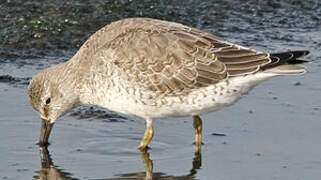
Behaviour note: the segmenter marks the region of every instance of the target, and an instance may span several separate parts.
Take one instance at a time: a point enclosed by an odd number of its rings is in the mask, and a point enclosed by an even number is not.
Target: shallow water
[[[24,41],[13,41],[11,45],[0,45],[0,152],[2,161],[0,161],[0,179],[147,179],[151,177],[155,179],[256,179],[321,179],[321,28],[320,24],[321,6],[320,1],[268,1],[252,1],[246,4],[242,1],[222,1],[218,2],[188,1],[183,5],[174,2],[162,1],[158,4],[147,0],[145,4],[122,2],[109,7],[98,3],[97,7],[110,8],[109,15],[99,16],[97,22],[105,24],[118,18],[135,16],[156,17],[181,22],[221,36],[230,41],[259,50],[272,51],[282,51],[290,49],[307,49],[312,52],[306,59],[314,61],[307,65],[309,72],[301,76],[279,77],[258,86],[247,96],[234,105],[221,111],[202,116],[203,122],[203,145],[201,154],[194,153],[192,117],[160,120],[155,121],[155,135],[150,145],[151,149],[145,154],[136,149],[144,132],[144,120],[114,113],[97,108],[84,107],[73,111],[59,120],[53,130],[49,148],[40,150],[36,144],[40,133],[40,118],[28,103],[26,87],[31,77],[41,70],[54,64],[68,60],[74,54],[78,42],[83,42],[85,38],[73,36],[76,40],[61,49],[55,45],[61,42],[59,38],[54,40],[48,39],[49,45],[44,48],[30,50]],[[83,30],[79,36],[87,36],[99,28],[99,24],[95,26],[78,26]],[[95,17],[101,12],[84,11],[83,20],[93,12]],[[20,28],[4,21],[7,29]],[[51,14],[44,14],[43,20],[50,20]],[[6,8],[10,5],[3,3],[0,7]],[[82,3],[76,4],[78,8],[84,7]],[[223,133],[227,136],[219,136],[214,133]],[[38,38],[33,43],[43,43]],[[2,38],[7,32],[0,31]],[[141,9],[142,15],[134,9]],[[41,13],[40,10],[29,15]],[[68,28],[62,30],[68,34]],[[47,51],[53,51],[58,53],[47,53]],[[24,9],[23,3],[18,4]],[[21,16],[18,10],[14,12]],[[15,43],[21,43],[18,47]]]

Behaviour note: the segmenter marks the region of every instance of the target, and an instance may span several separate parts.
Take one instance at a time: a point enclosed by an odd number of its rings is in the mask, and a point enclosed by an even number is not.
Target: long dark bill
[[[41,147],[48,146],[48,141],[52,128],[54,124],[55,123],[49,123],[51,122],[45,119],[42,119],[42,124],[41,131],[40,140],[39,144]]]

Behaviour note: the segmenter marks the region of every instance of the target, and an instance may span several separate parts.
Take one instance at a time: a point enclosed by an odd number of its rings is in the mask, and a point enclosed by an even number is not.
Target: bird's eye
[[[48,98],[46,101],[47,106],[49,103],[50,105],[51,99],[51,98]]]

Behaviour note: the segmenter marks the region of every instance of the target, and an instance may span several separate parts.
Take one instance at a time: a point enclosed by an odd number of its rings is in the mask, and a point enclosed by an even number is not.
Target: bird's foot
[[[46,147],[46,148],[51,144],[48,142],[45,143],[40,141],[37,143],[35,144],[41,147]]]
[[[197,142],[193,142],[193,146],[194,145],[200,144]],[[200,145],[204,145],[203,141],[202,143],[201,141]]]
[[[139,146],[138,149],[142,152],[147,151],[151,149],[149,146]]]

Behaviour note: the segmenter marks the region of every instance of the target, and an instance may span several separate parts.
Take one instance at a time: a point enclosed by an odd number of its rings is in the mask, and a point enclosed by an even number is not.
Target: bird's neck
[[[74,83],[77,85],[74,88],[79,96],[79,98],[81,105],[98,105],[102,106],[105,102],[105,100],[102,100],[104,97],[109,95],[109,88],[113,85],[112,81],[115,69],[112,63],[106,62],[102,66],[101,63],[103,61],[93,61],[93,57],[90,53],[86,53],[86,48],[85,50],[81,50],[77,52],[71,60],[66,63],[68,68],[74,70],[72,79],[76,79]]]
[[[87,63],[90,62],[86,58],[86,56],[82,56],[78,52],[70,61],[66,62],[66,68],[70,75],[67,79],[67,80],[72,87],[72,88],[74,92],[78,96],[80,105],[88,105],[93,104],[92,99],[93,93],[93,89],[95,89],[95,84],[91,82],[90,75],[91,77],[90,70],[90,65],[92,65]]]

